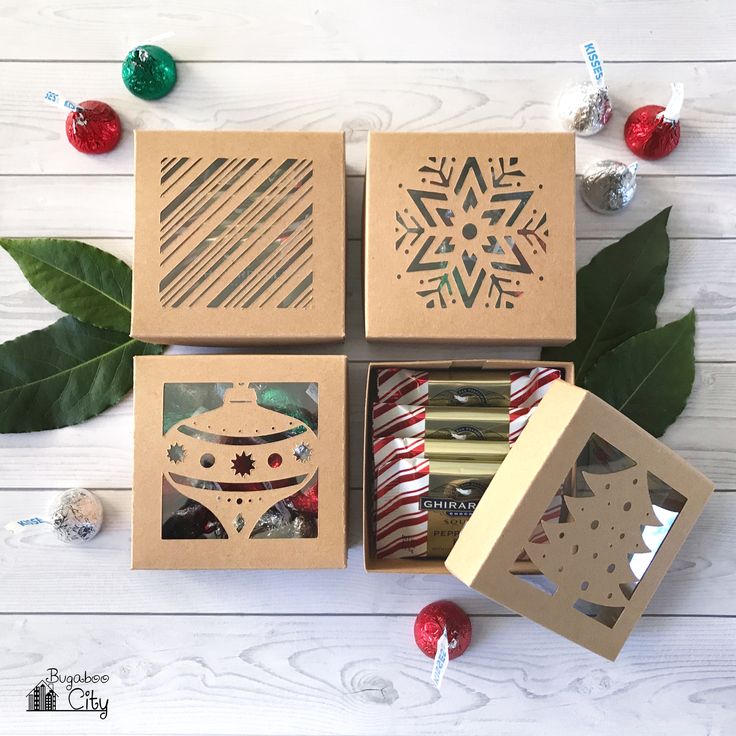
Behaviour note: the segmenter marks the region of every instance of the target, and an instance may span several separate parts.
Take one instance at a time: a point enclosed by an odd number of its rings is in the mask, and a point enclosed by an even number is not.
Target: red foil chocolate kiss
[[[68,140],[74,148],[83,153],[90,154],[102,154],[113,150],[120,140],[122,129],[120,120],[116,112],[110,106],[103,102],[91,100],[80,103],[77,108],[69,113],[66,120],[66,132]]]
[[[624,129],[624,135],[625,141],[630,150],[640,158],[651,160],[660,159],[670,154],[677,146],[680,140],[680,124],[679,120],[683,97],[683,89],[681,84],[673,84],[672,96],[666,108],[659,105],[648,105],[638,108],[628,117]]]
[[[437,643],[445,628],[447,629],[450,659],[455,659],[463,654],[471,642],[472,628],[471,621],[465,612],[453,602],[446,600],[440,600],[424,607],[417,616],[414,625],[414,638],[419,649],[428,657],[435,658]]]

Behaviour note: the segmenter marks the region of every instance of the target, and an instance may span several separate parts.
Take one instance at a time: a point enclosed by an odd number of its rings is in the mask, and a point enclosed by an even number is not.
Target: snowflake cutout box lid
[[[132,545],[132,568],[180,569],[345,567],[346,557],[346,358],[340,356],[179,355],[135,358],[135,419]]]
[[[575,190],[574,135],[567,133],[370,133],[366,181],[365,224],[365,303],[366,335],[369,340],[543,344],[563,344],[575,339]]]
[[[168,131],[135,131],[136,222],[133,285],[132,336],[152,342],[207,345],[294,343],[342,341],[345,330],[345,199],[344,141],[342,132]]]
[[[645,609],[714,490],[711,482],[667,447],[593,394],[559,380],[546,393],[525,429],[499,469],[445,562],[449,571],[466,584],[490,598],[608,659],[614,660]],[[547,540],[529,541],[553,495],[563,493],[563,513],[557,521],[542,523]],[[523,552],[539,569],[532,575],[513,574],[514,563]]]

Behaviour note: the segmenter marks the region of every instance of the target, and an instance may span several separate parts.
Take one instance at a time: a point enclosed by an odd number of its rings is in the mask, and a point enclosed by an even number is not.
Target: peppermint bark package
[[[443,563],[500,466],[512,448],[550,385],[559,379],[572,381],[572,364],[523,361],[448,361],[371,364],[368,373],[364,474],[365,564],[368,571],[409,572],[446,572]],[[551,519],[560,512],[559,498],[554,498],[544,516]],[[519,556],[518,570],[532,571],[533,565],[527,556]],[[540,525],[536,535],[543,539],[544,533]]]
[[[563,344],[575,339],[575,169],[573,133],[370,133],[366,177],[365,230],[365,307],[366,337],[370,340],[440,342],[476,342],[506,344]]]

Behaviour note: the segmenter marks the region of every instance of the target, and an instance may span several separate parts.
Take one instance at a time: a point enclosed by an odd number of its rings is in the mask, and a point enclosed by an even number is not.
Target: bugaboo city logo
[[[60,674],[57,668],[48,668],[48,675],[40,680],[27,694],[27,712],[44,712],[48,711],[63,712],[91,712],[98,713],[100,718],[104,720],[107,716],[108,712],[109,699],[101,697],[91,685],[102,684],[109,682],[109,675],[88,674],[85,670],[83,674]]]

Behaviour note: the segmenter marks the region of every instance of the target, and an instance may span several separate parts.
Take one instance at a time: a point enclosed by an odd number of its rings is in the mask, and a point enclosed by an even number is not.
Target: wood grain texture
[[[63,488],[77,485],[102,488],[123,488],[131,486],[133,417],[131,396],[115,407],[80,425],[47,432],[3,435],[0,447],[0,463],[4,468],[0,488]],[[664,441],[714,481],[719,489],[736,490],[736,456],[733,451],[736,428],[736,364],[716,364],[702,363],[697,365],[694,389],[685,411],[664,436]],[[362,455],[363,403],[366,363],[359,361],[350,365],[349,376],[350,406],[350,486],[359,489]],[[426,349],[411,352],[411,358],[436,356],[440,353]],[[479,350],[468,355],[484,357],[509,353]],[[182,347],[175,352],[186,352]]]
[[[707,240],[673,239],[665,293],[659,308],[660,324],[682,317],[693,305],[697,310],[696,358],[701,361],[719,362],[736,360],[736,325],[733,320],[736,289],[736,240],[711,241]],[[0,249],[0,341],[14,338],[30,329],[38,329],[58,318],[62,314],[40,297],[23,277],[19,269],[5,252]],[[369,345],[363,338],[363,316],[360,267],[360,241],[348,241],[347,341],[342,345],[317,345],[309,350],[317,353],[346,352],[352,360],[403,358],[408,354],[402,345]],[[491,352],[496,355],[521,357],[538,355],[535,348],[485,348],[477,346],[458,346],[452,352],[458,356],[475,357]],[[88,238],[87,242],[102,248],[127,261],[132,262],[132,241],[128,239],[102,239]],[[578,268],[588,262],[609,241],[581,239],[577,244]],[[434,347],[415,346],[412,350],[423,357],[437,356],[440,352]],[[293,352],[293,348],[285,347],[284,352]]]
[[[376,0],[368,4],[333,0],[298,2],[279,0],[263,3],[252,0],[219,0],[205,5],[186,1],[168,5],[135,0],[124,3],[100,3],[93,8],[82,2],[51,3],[47,0],[11,1],[3,8],[3,59],[70,59],[103,60],[122,59],[130,46],[163,32],[176,34],[165,43],[178,60],[356,60],[435,61],[577,60],[580,41],[597,37],[607,60],[719,60],[733,57],[732,37],[727,33],[736,16],[729,0],[695,3],[682,0],[598,4],[593,12],[585,0],[567,0],[564,4],[487,2],[483,0],[465,0],[461,12],[450,12],[441,4],[424,5],[406,1]]]
[[[0,176],[0,236],[42,236],[96,238],[130,238],[133,232],[134,202],[133,178],[128,176]],[[623,235],[668,205],[673,208],[668,227],[671,238],[721,239],[736,236],[736,177],[704,176],[649,177],[641,175],[636,196],[629,206],[614,216],[602,216],[593,212],[579,200],[577,204],[577,237],[612,240]],[[347,229],[349,239],[360,239],[364,178],[351,176],[347,181]]]
[[[500,3],[496,0],[465,0],[460,4],[403,0],[270,0],[82,2],[78,0],[6,0],[0,9],[0,235],[80,237],[130,260],[133,217],[132,128],[201,129],[345,130],[348,172],[349,224],[348,338],[345,345],[315,346],[310,352],[347,352],[351,360],[351,532],[348,570],[331,572],[129,571],[129,490],[102,490],[107,516],[104,532],[87,547],[60,547],[47,535],[11,537],[2,528],[6,521],[45,509],[54,487],[128,488],[130,484],[132,421],[131,398],[85,424],[51,432],[0,437],[0,732],[11,734],[153,733],[472,734],[598,736],[725,736],[736,732],[736,554],[733,543],[736,493],[716,493],[616,664],[610,664],[475,595],[450,577],[364,574],[359,535],[359,476],[365,361],[379,358],[534,356],[532,348],[370,346],[363,340],[359,261],[365,144],[369,130],[555,130],[555,100],[566,81],[586,78],[577,44],[596,37],[605,56],[615,113],[605,132],[577,142],[578,170],[598,158],[630,159],[621,135],[627,113],[640,104],[666,101],[670,80],[686,83],[682,146],[671,157],[642,165],[639,191],[630,208],[614,217],[597,216],[578,203],[578,263],[671,203],[672,259],[658,318],[667,322],[697,307],[697,379],[688,407],[664,439],[725,489],[736,489],[736,104],[735,5],[728,0],[633,0]],[[410,634],[413,617],[422,604],[450,596],[474,615],[474,645],[452,665],[440,694],[427,682],[430,662],[416,651]],[[73,99],[106,99],[121,113],[126,131],[119,149],[105,157],[80,156],[64,140],[63,113],[40,103],[42,91],[55,86]],[[103,722],[91,715],[25,713],[25,693],[49,668],[109,673],[110,716]],[[176,34],[162,43],[179,59],[180,82],[172,96],[151,104],[135,99],[121,85],[119,62],[134,43],[168,30]],[[27,285],[6,255],[0,252],[0,341],[46,324],[59,315]]]
[[[450,597],[471,614],[497,614],[509,611],[477,594],[449,575],[418,575],[366,574],[363,568],[360,490],[351,490],[348,570],[320,571],[130,571],[130,491],[99,491],[105,510],[104,530],[87,546],[62,545],[49,531],[14,535],[0,527],[0,568],[4,569],[0,613],[35,612],[92,613],[333,614],[414,614],[429,601]],[[736,493],[715,493],[647,611],[651,615],[736,615],[736,551],[733,541]],[[12,520],[43,512],[54,495],[53,491],[1,491],[3,515]],[[88,584],[91,564],[94,568],[95,584]],[[37,559],[46,560],[39,569]]]
[[[179,64],[179,85],[164,99],[151,103],[132,96],[123,86],[118,63],[0,63],[5,103],[0,109],[0,170],[4,174],[131,174],[133,170],[133,129],[296,130],[344,130],[348,174],[364,174],[368,132],[372,130],[413,131],[560,130],[556,109],[557,97],[567,82],[586,79],[582,64],[461,65],[421,64]],[[683,114],[683,143],[674,155],[657,162],[642,161],[640,173],[662,175],[734,175],[736,160],[736,63],[650,65],[634,63],[612,65],[607,72],[615,111],[610,123],[598,136],[577,139],[577,166],[580,173],[590,162],[604,158],[633,160],[623,141],[623,127],[628,114],[640,104],[667,103],[671,80],[685,83],[686,99]],[[125,129],[121,143],[113,152],[104,156],[82,156],[67,143],[64,130],[65,112],[40,101],[46,89],[58,89],[77,103],[92,98],[108,101],[120,115]]]
[[[7,733],[25,734],[45,733],[179,734],[184,733],[251,734],[448,734],[526,736],[538,730],[572,736],[615,736],[645,733],[649,736],[726,736],[736,730],[736,708],[733,696],[736,685],[736,622],[732,619],[652,618],[641,621],[615,665],[601,659],[520,618],[475,617],[472,645],[463,657],[450,663],[440,695],[429,681],[430,660],[418,651],[411,638],[412,617],[230,617],[70,616],[6,616],[0,635],[0,710]],[[25,695],[49,666],[64,672],[108,673],[111,681],[95,689],[109,701],[107,719],[101,722],[95,714],[25,713]]]

